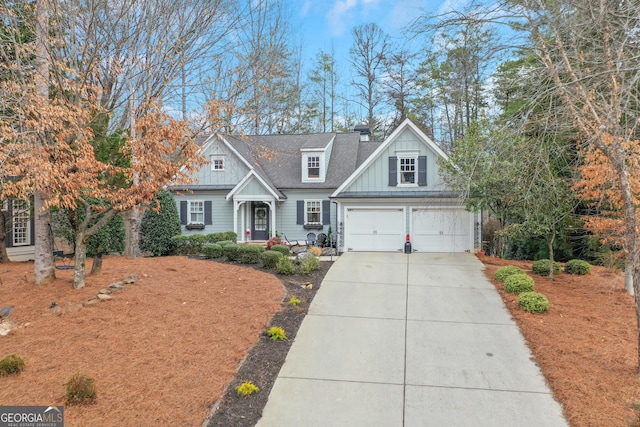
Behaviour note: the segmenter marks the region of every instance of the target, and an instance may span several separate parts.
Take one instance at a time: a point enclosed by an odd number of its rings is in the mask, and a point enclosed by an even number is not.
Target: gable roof
[[[279,189],[335,189],[350,176],[357,167],[359,156],[359,133],[326,133],[322,134],[271,135],[237,136],[225,136],[221,138],[236,153],[245,161],[247,165],[275,191],[281,194]],[[326,150],[331,144],[331,153],[324,182],[302,182],[302,149],[307,150],[311,149]]]
[[[388,146],[394,142],[401,133],[408,129],[415,133],[418,138],[441,157],[448,160],[448,156],[422,131],[409,119],[407,118],[389,135],[385,141],[377,145],[374,151],[366,157],[364,151],[362,154],[362,163],[359,162],[357,169],[346,179],[342,183],[333,193],[330,197],[335,197],[346,189],[384,152]],[[362,143],[366,145],[371,143]],[[371,148],[371,146],[366,147]]]

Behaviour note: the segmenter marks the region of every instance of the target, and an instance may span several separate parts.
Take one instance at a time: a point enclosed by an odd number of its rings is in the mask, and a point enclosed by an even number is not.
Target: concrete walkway
[[[472,254],[345,253],[330,269],[305,318],[272,390],[262,418],[257,425],[261,427],[426,426],[548,427],[567,426],[560,406],[553,398],[520,333],[494,287],[483,275],[481,263]]]

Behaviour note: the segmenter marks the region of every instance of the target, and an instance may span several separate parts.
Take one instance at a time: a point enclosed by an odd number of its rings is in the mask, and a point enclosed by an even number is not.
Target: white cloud
[[[330,27],[331,34],[334,36],[341,36],[345,30],[346,21],[348,21],[353,9],[357,6],[357,0],[337,0],[326,15],[327,21]]]

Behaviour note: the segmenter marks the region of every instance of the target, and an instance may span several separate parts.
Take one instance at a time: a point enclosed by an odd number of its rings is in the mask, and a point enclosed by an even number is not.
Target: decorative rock
[[[119,283],[113,283],[109,285],[109,288],[117,290],[121,290],[123,289],[123,285]]]
[[[113,292],[109,289],[105,288],[99,290],[98,294],[102,294],[107,295],[111,294]]]
[[[52,308],[51,309],[52,314],[58,315],[58,316],[62,314],[62,310],[63,311],[61,307],[56,305]]]
[[[134,281],[139,279],[140,277],[139,275],[134,273],[135,274],[130,274],[129,279],[133,280]],[[145,276],[146,278],[146,275]]]
[[[130,278],[128,279],[123,280],[123,283],[126,284],[134,284],[135,282],[135,280]]]
[[[312,256],[313,255],[307,252],[303,252],[296,255],[296,260],[294,261],[298,264],[304,259]]]
[[[113,298],[113,296],[106,294],[98,294],[97,297],[100,301],[105,301],[112,300]]]
[[[118,285],[121,285],[122,287],[123,283],[124,282],[114,282],[110,284],[109,283],[109,288],[115,288],[117,284]]]
[[[97,297],[93,297],[89,299],[83,304],[86,306],[87,306],[99,303],[100,301]]]

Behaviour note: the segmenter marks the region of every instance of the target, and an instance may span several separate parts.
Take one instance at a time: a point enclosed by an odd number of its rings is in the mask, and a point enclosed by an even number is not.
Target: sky
[[[458,8],[469,2],[465,0],[311,0],[295,0],[296,9],[291,11],[295,21],[300,22],[299,30],[302,34],[303,46],[305,54],[304,60],[311,61],[320,49],[329,53],[334,49],[338,63],[346,61],[352,42],[351,30],[355,27],[362,24],[375,23],[393,39],[402,40],[406,43],[406,39],[401,32],[418,17],[426,13],[431,14],[438,14],[452,9]]]

